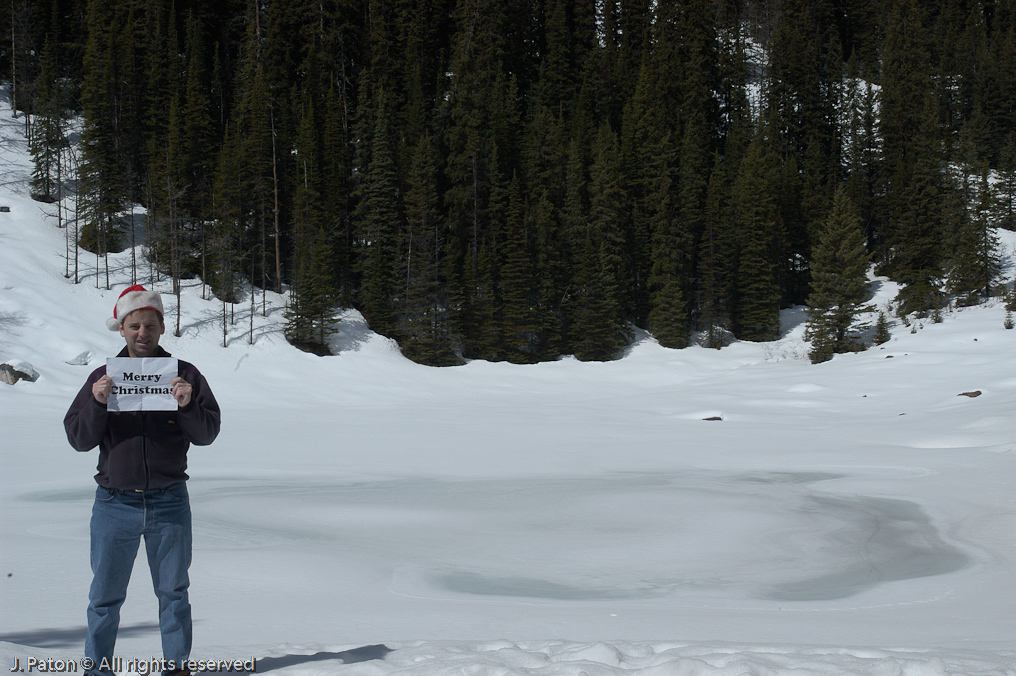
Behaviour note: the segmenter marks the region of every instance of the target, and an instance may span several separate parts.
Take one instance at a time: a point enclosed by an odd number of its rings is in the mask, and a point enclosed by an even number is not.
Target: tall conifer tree
[[[782,225],[774,196],[772,180],[776,164],[764,134],[758,131],[749,148],[733,187],[739,250],[737,273],[737,295],[735,311],[735,334],[742,339],[756,341],[775,340],[779,335],[780,326],[779,315],[780,290],[777,280],[778,253],[782,248]]]
[[[729,311],[729,262],[735,248],[732,244],[732,228],[726,227],[724,203],[728,189],[725,176],[725,167],[722,162],[716,161],[708,181],[705,208],[703,214],[703,229],[699,244],[697,263],[697,324],[704,333],[703,346],[711,348],[721,348],[726,342],[726,337],[731,327]]]
[[[594,148],[594,160],[590,170],[589,196],[590,200],[589,222],[578,261],[573,314],[573,323],[575,356],[582,360],[606,360],[614,358],[630,337],[627,319],[624,313],[623,292],[626,280],[623,255],[624,238],[619,226],[621,216],[625,208],[625,198],[621,177],[620,155],[616,136],[605,121],[598,131]]]
[[[448,365],[460,363],[461,359],[455,352],[455,330],[442,277],[442,258],[445,253],[442,240],[444,229],[441,219],[438,179],[437,151],[430,135],[425,133],[417,142],[407,180],[405,204],[406,208],[406,257],[404,275],[405,295],[399,314],[398,330],[404,355],[414,360],[433,365]]]
[[[952,255],[951,266],[948,277],[949,291],[962,297],[961,303],[971,304],[980,298],[990,298],[993,285],[1002,270],[999,239],[991,223],[994,208],[992,190],[985,171],[978,182],[975,193],[960,225]]]
[[[59,166],[67,141],[63,132],[68,116],[64,104],[58,62],[58,45],[55,37],[50,33],[44,42],[42,65],[36,88],[37,100],[34,106],[36,115],[29,143],[34,165],[31,182],[32,198],[45,202],[55,202],[60,191],[61,170]]]
[[[814,363],[826,361],[834,354],[853,350],[860,346],[849,332],[858,315],[871,308],[864,304],[868,297],[867,276],[869,258],[865,246],[865,240],[860,218],[843,189],[836,193],[832,207],[811,256],[812,289],[808,299],[806,339],[812,342],[811,359]]]

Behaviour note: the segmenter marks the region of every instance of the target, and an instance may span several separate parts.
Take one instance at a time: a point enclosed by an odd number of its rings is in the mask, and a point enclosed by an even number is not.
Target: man
[[[140,541],[143,536],[155,593],[159,601],[159,617],[165,672],[187,673],[183,663],[191,657],[192,623],[188,593],[192,543],[190,507],[186,485],[187,452],[190,444],[208,445],[216,438],[220,427],[220,409],[206,381],[192,364],[179,360],[178,376],[170,382],[178,411],[110,411],[106,408],[112,393],[112,381],[102,366],[90,375],[63,419],[69,442],[76,450],[84,452],[99,447],[96,481],[98,485],[90,523],[92,581],[87,612],[88,630],[85,645],[85,670],[105,676],[111,673],[120,614]],[[162,296],[137,284],[126,289],[118,299],[107,327],[119,331],[127,344],[118,356],[134,358],[171,356],[158,343],[165,330]]]

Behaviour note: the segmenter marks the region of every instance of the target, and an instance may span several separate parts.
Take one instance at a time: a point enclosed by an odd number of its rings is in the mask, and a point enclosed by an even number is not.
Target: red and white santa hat
[[[149,291],[140,285],[134,285],[125,289],[118,298],[113,311],[113,316],[106,321],[107,327],[112,331],[119,330],[124,319],[133,311],[143,309],[151,309],[159,313],[160,317],[164,317],[163,303],[160,294],[154,291]]]

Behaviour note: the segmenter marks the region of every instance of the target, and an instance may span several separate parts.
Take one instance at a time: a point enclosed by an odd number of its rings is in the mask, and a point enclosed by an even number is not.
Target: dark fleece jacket
[[[71,446],[83,453],[98,445],[100,449],[95,480],[99,485],[113,489],[159,489],[186,480],[187,454],[190,444],[207,445],[213,442],[220,430],[220,410],[210,388],[201,373],[190,363],[179,360],[179,375],[193,386],[192,398],[188,405],[176,411],[110,412],[92,396],[92,385],[106,373],[105,365],[92,372],[72,403],[64,419],[65,430]],[[159,346],[156,357],[172,356]],[[118,356],[129,357],[126,347]]]

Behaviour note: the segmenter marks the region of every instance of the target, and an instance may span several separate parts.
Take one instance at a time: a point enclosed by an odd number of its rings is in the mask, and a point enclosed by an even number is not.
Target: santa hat
[[[146,290],[142,285],[134,285],[125,289],[118,298],[113,311],[113,316],[107,320],[107,326],[112,332],[119,329],[124,319],[133,311],[143,309],[150,309],[159,313],[161,319],[164,315],[163,304],[160,295],[156,292]]]

